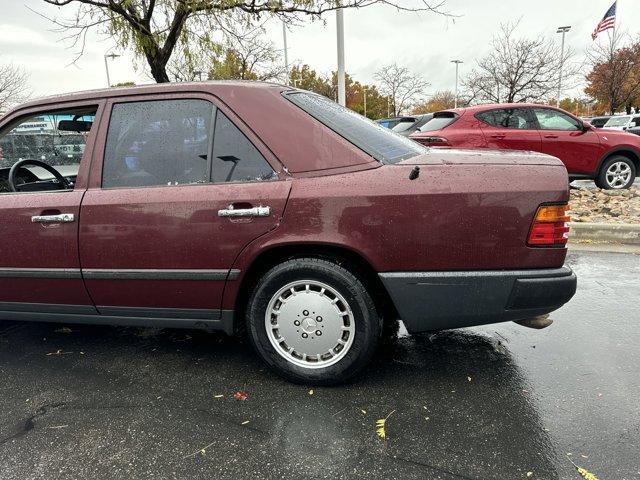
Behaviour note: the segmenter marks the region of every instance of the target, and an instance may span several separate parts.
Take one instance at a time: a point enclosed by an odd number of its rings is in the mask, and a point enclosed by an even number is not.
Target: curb
[[[569,241],[573,243],[589,243],[593,242],[606,243],[614,243],[626,245],[640,245],[640,225],[630,224],[600,223],[569,222],[570,230]]]

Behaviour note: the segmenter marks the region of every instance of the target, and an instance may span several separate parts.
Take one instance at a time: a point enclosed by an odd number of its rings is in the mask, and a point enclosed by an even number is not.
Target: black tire
[[[382,331],[382,320],[373,300],[360,277],[338,264],[323,259],[313,258],[298,258],[283,262],[267,271],[253,289],[249,297],[246,313],[247,332],[252,344],[259,355],[273,371],[291,382],[312,385],[333,385],[342,383],[352,378],[366,366],[377,349]],[[346,354],[335,364],[320,368],[307,368],[291,362],[275,349],[270,340],[265,325],[265,317],[270,301],[280,289],[291,283],[302,280],[307,280],[320,282],[332,288],[344,298],[350,307],[355,325],[355,333],[351,345]]]
[[[602,189],[628,189],[633,185],[637,172],[634,162],[625,156],[614,155],[603,162],[598,175],[595,180],[596,186]],[[607,173],[610,167],[617,163],[623,163],[630,169],[631,173],[628,180],[623,184],[612,185],[607,177]]]

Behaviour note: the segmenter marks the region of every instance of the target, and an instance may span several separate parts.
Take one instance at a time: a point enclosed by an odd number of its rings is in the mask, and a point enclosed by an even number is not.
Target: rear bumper
[[[508,271],[428,272],[392,272],[379,274],[400,316],[409,332],[415,332],[466,327],[477,325],[525,319],[554,311],[572,298],[576,291],[577,279],[571,268],[564,267],[555,269]]]

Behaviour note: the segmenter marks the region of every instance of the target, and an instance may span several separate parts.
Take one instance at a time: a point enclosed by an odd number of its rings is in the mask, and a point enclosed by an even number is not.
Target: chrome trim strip
[[[0,267],[0,278],[35,278],[58,279],[80,279],[82,278],[80,269],[50,268],[24,268]]]
[[[215,269],[208,270],[202,269],[83,269],[82,272],[83,277],[88,280],[201,280],[206,280],[223,281],[227,279],[232,280],[238,278],[241,270]]]

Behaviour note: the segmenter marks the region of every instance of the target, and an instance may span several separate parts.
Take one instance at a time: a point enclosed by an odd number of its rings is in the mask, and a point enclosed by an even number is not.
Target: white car
[[[629,129],[629,128],[640,127],[640,115],[624,115],[622,116],[613,116],[606,122],[602,128],[607,129],[621,130],[625,131]]]

